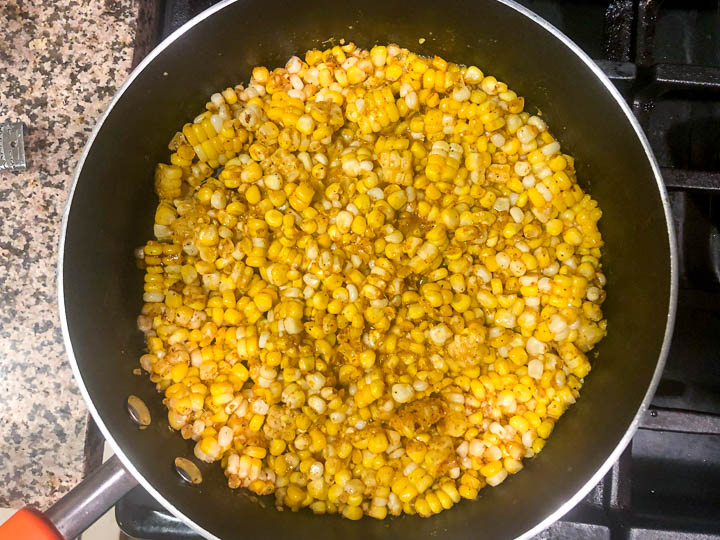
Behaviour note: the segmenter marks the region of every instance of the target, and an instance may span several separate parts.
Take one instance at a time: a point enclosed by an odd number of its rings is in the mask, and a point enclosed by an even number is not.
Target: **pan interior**
[[[79,176],[68,218],[63,264],[64,306],[72,349],[91,402],[116,443],[150,485],[187,518],[215,537],[315,538],[329,536],[357,540],[401,535],[505,538],[522,535],[558,509],[591,479],[625,435],[648,389],[660,356],[670,304],[671,278],[670,246],[662,198],[647,154],[625,113],[593,71],[555,35],[512,7],[495,0],[447,0],[441,4],[427,1],[373,0],[344,4],[323,0],[298,5],[277,0],[232,2],[187,30],[149,61],[114,105],[92,143]],[[368,518],[356,523],[333,516],[316,517],[308,512],[277,512],[272,503],[256,505],[243,490],[229,490],[219,465],[201,465],[204,483],[193,487],[182,482],[172,468],[175,456],[192,457],[192,444],[169,429],[161,399],[145,376],[132,375],[144,345],[134,322],[141,306],[142,273],[134,266],[133,249],[150,238],[156,198],[151,187],[155,163],[168,160],[167,144],[177,129],[201,111],[210,93],[248,79],[253,65],[279,66],[291,56],[343,37],[364,47],[394,42],[424,55],[438,54],[451,61],[475,65],[505,81],[528,101],[527,111],[541,110],[553,133],[577,160],[579,182],[598,200],[605,215],[599,224],[607,246],[604,260],[609,297],[604,306],[610,332],[597,348],[599,355],[578,402],[560,421],[542,454],[497,489],[484,489],[476,502],[465,502],[430,519],[406,517],[379,522]],[[147,402],[154,420],[149,428],[140,432],[126,413],[125,401],[133,393]]]

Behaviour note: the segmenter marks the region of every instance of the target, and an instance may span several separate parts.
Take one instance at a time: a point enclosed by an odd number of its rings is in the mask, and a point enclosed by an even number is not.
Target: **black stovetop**
[[[712,0],[523,0],[519,1],[559,28],[594,58],[627,99],[642,124],[660,164],[670,196],[680,253],[680,291],[676,326],[669,358],[651,407],[628,449],[597,487],[566,516],[537,537],[545,539],[720,539],[720,2]],[[200,538],[167,513],[141,488],[137,488],[116,505],[116,520],[127,535],[150,540]],[[153,9],[157,26],[144,29],[155,42],[216,1],[205,0],[156,0]]]

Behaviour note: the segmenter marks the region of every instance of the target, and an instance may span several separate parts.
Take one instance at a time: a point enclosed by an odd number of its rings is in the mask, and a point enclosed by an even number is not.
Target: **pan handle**
[[[112,457],[47,510],[44,514],[30,508],[22,508],[0,527],[0,540],[71,540],[77,537],[108,510],[124,495],[137,484],[136,480],[123,466],[116,456]]]

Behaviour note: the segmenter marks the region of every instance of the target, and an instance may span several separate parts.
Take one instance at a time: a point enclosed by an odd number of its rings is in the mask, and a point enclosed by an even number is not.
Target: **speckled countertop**
[[[0,121],[22,121],[26,124],[25,146],[29,169],[22,172],[0,172],[0,397],[0,507],[16,507],[28,504],[46,507],[82,479],[88,465],[88,413],[72,377],[63,346],[56,304],[56,264],[59,229],[75,165],[94,123],[130,70],[139,0],[56,0],[52,2],[4,0],[0,1]]]

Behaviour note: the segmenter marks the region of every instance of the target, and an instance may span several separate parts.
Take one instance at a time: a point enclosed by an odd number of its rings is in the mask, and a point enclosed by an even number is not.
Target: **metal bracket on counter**
[[[24,124],[20,122],[7,122],[0,124],[0,171],[7,170],[24,170],[27,166],[23,139],[24,133]]]

